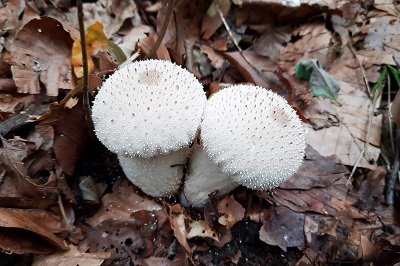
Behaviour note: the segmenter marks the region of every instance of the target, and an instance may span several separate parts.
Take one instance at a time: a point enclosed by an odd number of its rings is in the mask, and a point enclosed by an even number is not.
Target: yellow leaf
[[[88,27],[86,33],[85,37],[86,41],[86,46],[88,61],[88,69],[89,73],[93,73],[94,69],[94,63],[92,59],[93,55],[100,51],[107,51],[110,47],[109,41],[104,33],[104,29],[103,25],[99,22],[95,22],[95,23]],[[81,45],[81,41],[82,40],[78,39],[73,42],[71,61],[73,67],[74,73],[77,78],[81,78],[83,75],[82,49]]]

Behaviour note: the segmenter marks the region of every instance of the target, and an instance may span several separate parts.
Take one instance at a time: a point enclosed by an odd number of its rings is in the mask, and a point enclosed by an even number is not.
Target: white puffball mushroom
[[[162,155],[154,156],[149,158],[133,157],[126,157],[119,155],[118,157],[120,164],[123,169],[126,176],[138,187],[144,192],[149,195],[153,195],[159,197],[165,197],[174,194],[180,185],[183,174],[183,169],[182,165],[186,164],[187,157],[189,153],[189,148],[185,148]]]
[[[201,126],[201,136],[205,151],[213,163],[219,167],[223,173],[227,174],[235,181],[249,188],[257,190],[269,190],[278,186],[290,178],[298,169],[302,163],[305,150],[305,128],[298,116],[284,98],[269,90],[257,86],[245,85],[237,85],[223,89],[211,97],[206,105]]]
[[[238,184],[232,180],[229,176],[221,172],[219,168],[211,162],[202,146],[200,145],[193,145],[188,172],[189,172],[189,176],[184,184],[183,195],[181,195],[181,203],[185,206],[202,207],[207,201],[211,193],[216,196],[226,194],[238,186]]]
[[[186,161],[186,152],[178,152],[179,156],[174,155],[169,159],[168,154],[188,147],[194,138],[200,123],[206,99],[202,86],[192,73],[173,63],[161,60],[145,60],[134,62],[118,70],[104,82],[93,103],[92,112],[92,117],[97,137],[108,149],[118,155],[125,173],[130,181],[141,188],[139,184],[147,184],[143,187],[151,187],[152,183],[168,182],[162,178],[171,175],[163,172],[170,171],[170,164],[179,165]],[[147,190],[143,189],[145,193],[158,197],[173,193],[179,186],[179,181],[183,175],[182,167],[177,166],[180,170],[175,174],[180,175],[169,180],[174,180],[174,184],[165,184],[164,188]],[[148,176],[144,172],[135,175],[131,169],[146,164],[150,167],[159,168],[150,170]],[[136,157],[148,159],[140,161],[135,162]],[[133,162],[130,167],[128,157]],[[151,162],[152,158],[159,163]],[[161,162],[163,158],[168,160]],[[159,175],[155,173],[164,173]]]
[[[271,190],[290,178],[299,168],[303,160],[305,148],[305,128],[295,112],[283,97],[269,90],[257,86],[245,85],[236,85],[224,89],[211,96],[205,107],[201,127],[201,139],[204,150],[196,151],[192,157],[188,179],[185,183],[182,202],[201,207],[208,199],[209,195],[216,192],[219,196],[227,193],[235,187],[235,183],[257,190]]]

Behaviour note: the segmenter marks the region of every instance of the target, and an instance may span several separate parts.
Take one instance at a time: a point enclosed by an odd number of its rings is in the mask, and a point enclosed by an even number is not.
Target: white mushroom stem
[[[226,194],[238,186],[229,176],[221,172],[217,166],[213,165],[204,150],[200,145],[196,145],[193,149],[189,169],[189,175],[185,183],[181,202],[185,205],[191,205],[195,207],[201,207],[206,203],[210,195],[218,196]]]
[[[169,154],[154,156],[149,158],[133,157],[125,157],[118,154],[118,158],[121,166],[127,178],[145,193],[155,197],[162,197],[174,194],[178,189],[184,174],[183,170],[183,166],[186,162],[189,151],[189,149],[185,148],[180,150],[168,153]]]

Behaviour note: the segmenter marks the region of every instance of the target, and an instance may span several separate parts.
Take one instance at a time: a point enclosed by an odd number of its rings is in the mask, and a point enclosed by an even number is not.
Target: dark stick
[[[158,38],[155,44],[152,48],[149,53],[145,58],[145,59],[152,58],[155,54],[161,43],[165,35],[173,12],[174,4],[174,0],[168,0],[168,3],[166,16],[158,37]]]
[[[76,0],[78,16],[79,25],[80,37],[82,56],[83,78],[83,83],[82,87],[83,95],[83,106],[85,114],[86,121],[88,122],[90,128],[92,127],[92,123],[90,109],[89,96],[88,92],[89,84],[89,80],[87,52],[86,46],[85,31],[83,17],[83,11],[82,0]]]
[[[388,175],[386,182],[385,194],[386,202],[387,204],[392,205],[394,201],[394,192],[397,178],[400,164],[400,129],[398,128],[397,127],[395,135],[396,133],[395,142],[396,140],[395,149],[395,154],[390,175]]]

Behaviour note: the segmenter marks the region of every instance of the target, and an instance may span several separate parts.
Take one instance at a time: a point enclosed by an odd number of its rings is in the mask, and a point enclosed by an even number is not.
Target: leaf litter
[[[2,136],[0,155],[0,232],[1,258],[6,261],[37,265],[130,265],[306,265],[353,262],[391,265],[400,262],[399,229],[397,218],[398,205],[387,205],[385,201],[385,181],[394,158],[384,147],[380,137],[388,130],[384,126],[387,109],[391,108],[397,122],[398,88],[396,82],[381,82],[375,100],[371,90],[388,64],[397,69],[398,11],[391,1],[323,1],[261,1],[184,1],[177,2],[165,35],[155,54],[155,58],[171,60],[185,66],[197,76],[209,95],[231,84],[248,83],[267,87],[286,97],[308,126],[307,148],[303,165],[291,179],[272,192],[255,192],[240,187],[224,197],[211,199],[203,209],[182,207],[176,197],[156,199],[147,196],[125,179],[115,157],[99,144],[85,118],[79,77],[81,53],[75,7],[58,1],[27,3],[23,1],[9,1],[0,9],[2,32],[0,39],[0,132]],[[124,52],[128,58],[139,52],[139,59],[145,58],[156,43],[166,16],[166,1],[141,1],[133,2],[100,0],[95,3],[83,3],[86,27],[94,24],[95,34],[87,32],[89,51],[92,64],[90,79],[90,97],[105,78],[124,60],[118,60],[118,53]],[[303,81],[294,77],[295,66],[303,60],[320,63],[312,68],[319,73],[317,80]],[[326,90],[321,84],[322,79],[332,85]]]

